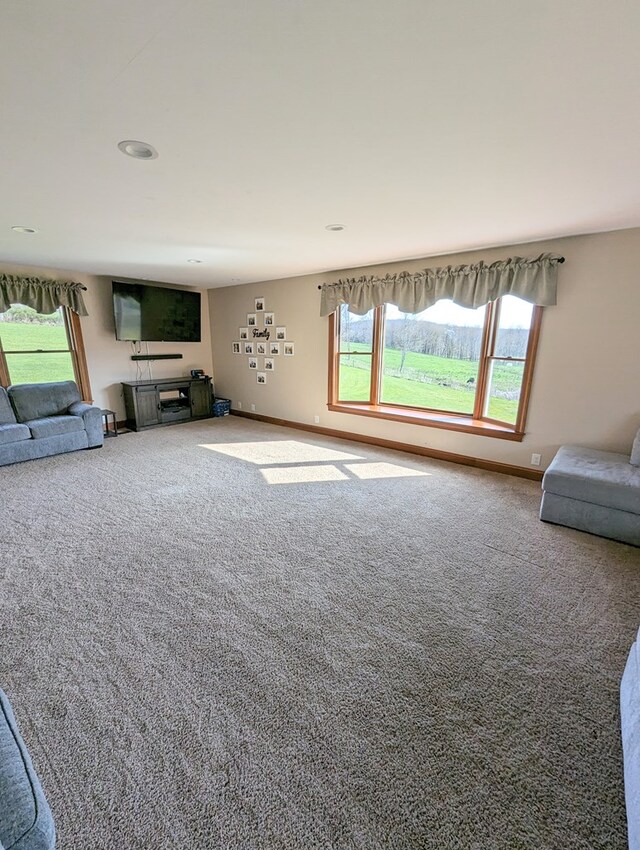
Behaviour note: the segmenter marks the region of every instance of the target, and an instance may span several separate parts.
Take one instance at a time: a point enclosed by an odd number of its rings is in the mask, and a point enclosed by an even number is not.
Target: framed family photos
[[[266,310],[266,299],[260,296],[254,299],[254,311],[246,314],[246,326],[239,328],[239,342],[232,342],[232,354],[244,354],[248,356],[248,368],[256,371],[256,379],[258,384],[267,385],[267,373],[273,374],[276,369],[275,357],[282,355],[289,357],[295,356],[295,343],[287,340],[287,326],[276,326],[276,316],[274,312]],[[261,362],[262,371],[258,371]],[[263,323],[263,330],[259,329]],[[287,371],[284,365],[282,370]],[[259,356],[263,358],[260,362]]]

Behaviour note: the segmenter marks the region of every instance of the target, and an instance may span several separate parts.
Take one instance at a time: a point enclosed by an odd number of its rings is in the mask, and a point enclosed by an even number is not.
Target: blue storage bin
[[[227,399],[215,398],[213,404],[213,413],[214,417],[218,417],[228,415],[230,414],[231,401]]]

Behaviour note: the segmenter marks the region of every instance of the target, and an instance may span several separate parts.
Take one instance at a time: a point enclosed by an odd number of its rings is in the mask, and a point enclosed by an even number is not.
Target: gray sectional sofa
[[[6,695],[0,689],[0,850],[53,850],[56,842],[54,822],[40,783],[23,740],[18,729],[14,715]]]
[[[640,850],[640,631],[630,651],[620,686],[621,731],[624,757],[624,779],[627,814],[629,850]]]
[[[97,447],[103,445],[103,427],[100,409],[83,402],[74,381],[17,385],[6,390],[0,386],[0,465],[8,464],[86,448]]]
[[[631,456],[581,447],[562,446],[545,473],[542,484],[543,494],[539,517],[544,521],[567,526],[634,545],[640,546],[640,430],[632,447]]]

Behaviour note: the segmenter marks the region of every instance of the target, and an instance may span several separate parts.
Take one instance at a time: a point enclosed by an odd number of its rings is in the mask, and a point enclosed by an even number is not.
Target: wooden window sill
[[[432,427],[513,441],[521,442],[525,434],[517,432],[508,426],[476,419],[470,416],[416,410],[388,405],[374,405],[363,403],[355,403],[342,402],[328,405],[330,411],[364,416]]]

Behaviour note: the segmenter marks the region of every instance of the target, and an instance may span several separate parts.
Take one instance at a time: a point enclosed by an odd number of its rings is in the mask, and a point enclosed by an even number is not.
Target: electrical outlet
[[[319,415],[314,415],[314,422],[315,424],[319,424],[320,423],[320,419]]]
[[[240,401],[239,400],[236,404],[237,409],[242,409],[242,402]]]
[[[536,466],[540,466],[541,462],[541,455],[538,453],[532,453],[531,458],[531,465]]]
[[[253,402],[250,406],[251,411],[254,412],[256,409],[256,407],[254,403]]]

